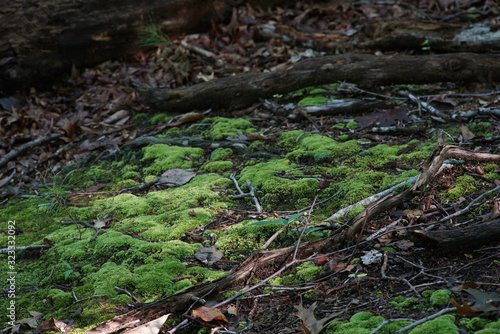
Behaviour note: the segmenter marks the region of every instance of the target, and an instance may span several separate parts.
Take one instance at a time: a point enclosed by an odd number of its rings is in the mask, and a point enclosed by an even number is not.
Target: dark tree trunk
[[[107,1],[87,0],[68,1],[64,0],[42,0],[38,1],[0,0],[0,37],[0,91],[9,92],[19,88],[40,87],[49,87],[55,78],[64,73],[69,74],[73,64],[78,68],[96,65],[110,59],[115,59],[124,54],[138,50],[138,36],[143,27],[153,23],[170,36],[202,31],[210,27],[211,20],[216,20],[230,13],[230,6],[224,1],[186,0],[111,0]]]

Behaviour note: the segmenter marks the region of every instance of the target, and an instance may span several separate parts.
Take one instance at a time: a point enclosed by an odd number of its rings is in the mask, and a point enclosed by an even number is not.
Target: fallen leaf
[[[463,125],[461,125],[460,128],[461,133],[464,140],[464,141],[468,141],[474,138],[475,136],[469,129],[467,126]]]
[[[182,169],[172,169],[163,173],[158,179],[157,184],[172,184],[178,186],[179,186],[183,185],[187,183],[195,176],[196,176],[196,173],[188,170]]]
[[[192,316],[195,318],[199,318],[206,322],[213,322],[217,323],[226,324],[229,322],[219,309],[210,307],[200,306],[202,307],[197,308],[192,311]]]
[[[462,301],[463,305],[458,304],[453,298],[450,298],[450,303],[457,308],[452,312],[455,313],[463,315],[469,315],[479,312],[470,308],[466,301]]]
[[[209,266],[215,263],[220,260],[223,256],[223,252],[219,251],[215,246],[206,246],[199,248],[194,255],[196,259],[197,259],[203,263],[209,265]]]
[[[293,305],[298,311],[296,315],[302,320],[301,328],[303,329],[306,334],[319,334],[329,322],[333,320],[334,317],[338,316],[341,312],[332,314],[322,319],[316,319],[314,315],[314,311],[317,303],[315,302],[308,308],[303,308],[302,304],[298,305]]]
[[[497,312],[500,311],[500,294],[496,292],[486,292],[475,289],[470,288],[464,290],[475,298],[475,304],[471,307],[474,311],[481,312],[489,312],[493,311]]]

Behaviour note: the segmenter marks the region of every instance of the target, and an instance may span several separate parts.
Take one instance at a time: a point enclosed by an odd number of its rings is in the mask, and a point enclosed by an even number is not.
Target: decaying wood
[[[292,259],[295,246],[269,251],[257,251],[231,273],[217,280],[189,288],[183,292],[146,305],[138,310],[134,310],[103,323],[87,333],[93,334],[102,333],[113,333],[124,328],[138,326],[168,313],[181,314],[185,313],[190,307],[195,306],[193,301],[201,298],[208,299],[213,298],[229,287],[247,285],[251,279],[260,278],[259,273],[277,270]],[[347,224],[347,229],[335,235],[313,242],[301,244],[297,253],[298,258],[306,258],[316,253],[324,253],[334,251],[338,244],[356,236],[361,231],[363,223],[386,211],[419,193],[421,189],[433,176],[429,171],[436,172],[445,159],[452,157],[466,157],[470,160],[480,160],[485,157],[488,161],[500,161],[500,155],[495,155],[472,152],[453,146],[439,145],[434,154],[430,157],[422,174],[413,187],[397,195],[388,195],[369,205],[366,210],[350,220]],[[498,219],[490,223],[492,228],[498,233],[500,227]],[[466,230],[455,234],[461,237],[474,230]],[[454,237],[451,233],[448,237]]]
[[[427,47],[429,51],[442,53],[449,52],[473,52],[477,53],[490,52],[500,49],[500,32],[494,26],[482,22],[465,26],[461,24],[454,24],[438,22],[426,22],[407,20],[397,20],[385,21],[370,22],[366,25],[364,31],[371,39],[368,41],[360,43],[359,47],[386,51],[391,50],[418,50]]]
[[[448,230],[432,231],[418,230],[412,231],[412,235],[416,237],[419,242],[430,247],[441,249],[445,249],[448,251],[455,251],[485,245],[494,241],[500,240],[500,219],[498,219],[459,229]]]
[[[64,73],[69,75],[72,64],[79,68],[95,65],[110,59],[115,59],[125,54],[139,50],[138,39],[145,26],[154,24],[171,37],[186,33],[203,31],[210,26],[210,21],[228,14],[224,1],[186,0],[165,0],[143,1],[138,0],[118,1],[76,1],[56,0],[26,1],[16,0],[10,1],[0,0],[2,24],[0,30],[2,37],[0,41],[0,91],[10,91],[20,88],[29,88],[33,85],[49,87],[53,80]]]
[[[357,84],[361,87],[371,87],[375,85],[432,83],[437,82],[479,82],[500,81],[500,54],[484,54],[458,53],[437,55],[419,56],[395,55],[387,56],[365,55],[341,55],[304,59],[289,67],[272,72],[256,74],[244,74],[221,78],[182,89],[173,89],[151,88],[137,83],[143,102],[156,112],[180,113],[211,108],[234,110],[248,107],[264,98],[269,98],[276,94],[286,93],[305,87],[344,81]]]

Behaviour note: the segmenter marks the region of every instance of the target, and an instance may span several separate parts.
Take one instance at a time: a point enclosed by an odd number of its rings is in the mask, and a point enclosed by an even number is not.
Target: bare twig
[[[486,192],[485,192],[473,200],[464,208],[455,212],[455,213],[449,215],[440,219],[438,222],[442,222],[453,218],[461,215],[470,211],[474,204],[490,194],[495,192],[499,192],[500,190],[500,185],[497,185],[496,187]]]
[[[8,248],[4,248],[0,249],[0,254],[4,254],[13,251],[17,252],[19,251],[36,249],[40,249],[51,248],[52,246],[53,245],[44,244],[42,245],[37,245],[23,246]]]
[[[252,187],[251,182],[250,180],[246,180],[247,187],[249,188],[249,192],[248,193],[244,193],[239,186],[238,182],[234,176],[234,174],[230,174],[230,179],[234,182],[235,186],[239,193],[239,195],[234,195],[233,197],[234,199],[239,198],[246,197],[250,197],[253,199],[256,209],[257,212],[260,213],[262,212],[262,208],[255,194],[255,190],[253,186]]]
[[[52,134],[47,136],[41,137],[26,143],[12,150],[0,158],[0,167],[4,166],[6,164],[11,160],[19,155],[23,152],[31,148],[33,148],[41,145],[54,139],[58,138],[62,136],[62,133],[54,133]]]
[[[453,311],[457,309],[453,307],[454,308],[446,308],[439,311],[431,315],[421,319],[409,325],[398,330],[395,334],[401,334],[407,332],[412,329],[428,321],[438,317],[451,311]]]
[[[366,206],[387,195],[393,192],[400,187],[409,184],[414,184],[418,178],[422,174],[420,174],[411,178],[396,185],[381,192],[366,198],[358,202],[348,206],[338,211],[326,219],[325,221],[332,221],[344,216],[348,214],[350,211],[358,206]]]
[[[388,255],[386,251],[384,254],[384,261],[382,266],[381,267],[381,271],[382,279],[397,281],[401,281],[405,282],[416,295],[417,297],[421,297],[419,293],[411,283],[406,279],[402,277],[397,277],[387,276],[385,271],[386,271],[388,260]]]
[[[16,172],[15,168],[10,175],[3,181],[0,183],[0,187],[2,187],[8,184],[12,179]]]

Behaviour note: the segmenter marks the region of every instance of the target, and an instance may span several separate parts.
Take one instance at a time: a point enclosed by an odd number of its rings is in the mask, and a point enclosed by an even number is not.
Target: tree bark
[[[73,64],[78,68],[96,65],[104,61],[117,58],[122,55],[136,51],[140,48],[137,43],[140,33],[144,26],[154,24],[171,37],[183,34],[203,31],[210,27],[211,20],[216,20],[230,13],[229,1],[219,0],[208,1],[204,0],[113,0],[109,1],[83,0],[70,1],[60,0],[23,1],[19,0],[0,0],[0,19],[2,23],[0,31],[0,91],[9,92],[14,90],[33,86],[45,88],[49,87],[54,79],[65,73],[69,74]]]
[[[357,84],[362,87],[371,87],[375,85],[403,84],[419,84],[423,83],[472,81],[487,82],[500,80],[500,55],[490,54],[457,53],[436,55],[420,56],[393,55],[389,56],[361,55],[341,55],[304,59],[289,67],[272,72],[256,74],[245,74],[217,79],[182,89],[152,89],[142,85],[137,86],[144,102],[155,112],[177,113],[214,108],[232,110],[246,108],[264,98],[269,98],[276,94],[287,93],[304,87],[345,81]]]
[[[412,235],[422,244],[428,247],[451,251],[470,249],[487,244],[500,239],[500,219],[496,219],[488,222],[459,229],[450,230],[434,231],[417,230],[412,231]]]

